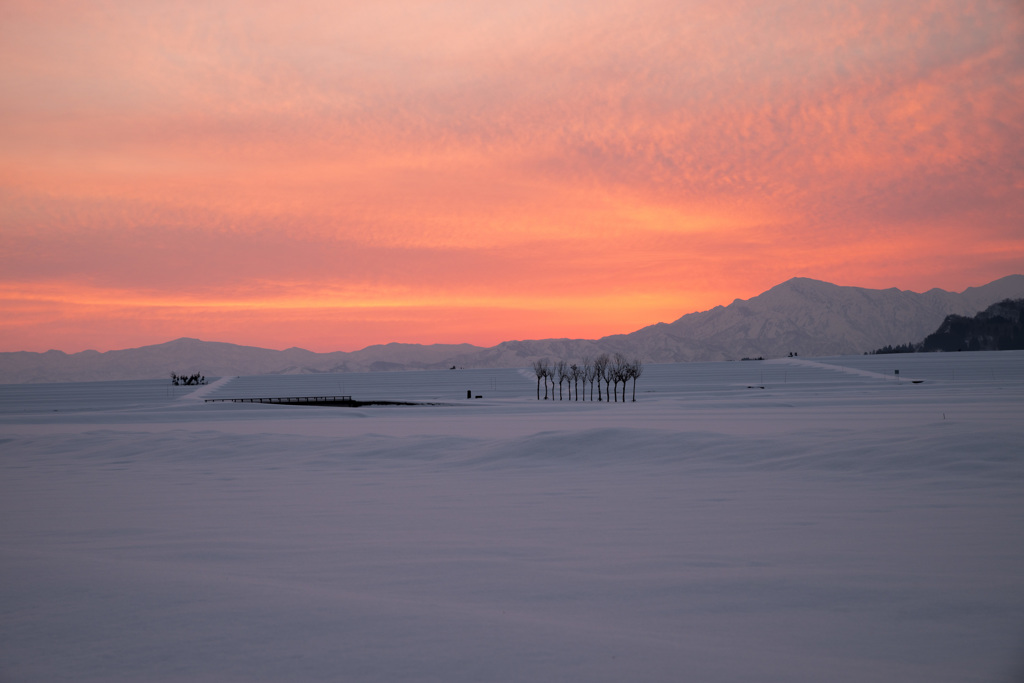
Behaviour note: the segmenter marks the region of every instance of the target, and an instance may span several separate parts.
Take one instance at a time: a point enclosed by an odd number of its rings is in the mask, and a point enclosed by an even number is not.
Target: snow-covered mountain
[[[859,354],[885,345],[919,341],[936,330],[948,314],[973,315],[999,300],[1024,296],[1024,275],[1012,275],[956,294],[936,288],[922,294],[893,288],[884,290],[840,286],[806,278],[793,278],[749,300],[736,300],[731,304],[684,316],[672,323],[654,325],[627,335],[603,338],[599,343],[607,348],[620,347],[624,352],[657,362],[726,360],[746,357],[776,357],[795,352],[802,356]]]
[[[60,351],[0,353],[0,383],[79,381],[152,378],[199,371],[209,377],[262,374],[431,369],[450,367],[525,367],[537,358],[572,359],[617,352],[651,363],[740,359],[744,357],[780,357],[793,352],[806,356],[858,354],[887,345],[919,341],[936,330],[949,314],[973,315],[1001,299],[1024,297],[1024,275],[1012,275],[958,294],[935,288],[923,294],[895,289],[879,290],[841,286],[806,278],[793,278],[753,298],[684,316],[671,323],[659,323],[628,334],[614,335],[595,340],[565,339],[507,341],[488,349],[468,344],[446,345],[388,344],[371,346],[355,352],[314,353],[297,347],[281,351],[185,338],[157,345],[100,353],[92,350],[68,355]]]

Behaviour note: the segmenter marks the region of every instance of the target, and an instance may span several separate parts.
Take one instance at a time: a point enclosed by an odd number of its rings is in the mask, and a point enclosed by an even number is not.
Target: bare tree
[[[621,392],[622,400],[625,403],[625,390],[627,382],[627,371],[625,367],[621,366],[616,366],[615,370],[614,385],[614,389],[616,393],[616,397],[619,395],[618,386],[619,382],[624,386]]]
[[[575,396],[575,400],[579,402],[579,378],[583,375],[583,371],[579,364],[573,363],[569,368],[569,373],[571,380],[571,391]],[[570,400],[572,400],[572,396],[570,396]]]
[[[593,401],[593,382],[596,378],[598,385],[598,401],[602,401],[601,380],[605,378],[605,373],[610,363],[610,357],[606,354],[600,354],[594,361],[594,369],[591,382],[592,396]]]
[[[630,375],[633,380],[633,389],[632,400],[635,402],[636,381],[643,373],[644,368],[642,363],[638,357],[630,364]]]
[[[620,371],[620,375],[623,386],[622,393],[622,398],[624,404],[626,401],[626,392],[628,387],[628,383],[632,376],[632,365],[630,362],[626,362],[622,367]]]
[[[553,372],[554,372],[552,380],[554,381],[554,376],[558,376],[559,400],[563,400],[562,389],[562,383],[568,379],[568,363],[564,360],[560,360],[554,365]],[[554,397],[554,393],[552,388],[552,400]]]
[[[611,385],[613,380],[616,380],[617,374],[616,366],[610,360],[602,369],[602,375],[605,382],[605,400],[611,403]],[[617,389],[616,391],[616,401],[617,399]]]
[[[537,400],[540,400],[540,387],[541,379],[546,376],[546,368],[543,360],[535,360],[532,365],[532,366],[537,378]],[[545,394],[546,392],[546,380],[545,382]]]
[[[626,387],[629,375],[628,373],[630,364],[624,355],[620,353],[615,353],[612,366],[613,370],[612,375],[615,387],[616,402],[618,395],[618,384],[620,381],[623,385],[622,398],[625,403],[625,395]]]
[[[586,383],[590,380],[590,376],[592,369],[592,358],[585,355],[580,363],[580,377],[582,381],[584,389],[584,401],[586,398]]]

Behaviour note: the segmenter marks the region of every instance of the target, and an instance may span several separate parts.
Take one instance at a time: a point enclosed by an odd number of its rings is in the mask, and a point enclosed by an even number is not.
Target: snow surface
[[[172,387],[165,381],[0,386],[0,681],[900,681],[1020,681],[1024,667],[1024,352],[849,357],[646,366],[634,403],[536,401],[536,378],[513,369],[225,378],[207,387]],[[203,402],[206,397],[338,395],[438,404],[336,408]]]

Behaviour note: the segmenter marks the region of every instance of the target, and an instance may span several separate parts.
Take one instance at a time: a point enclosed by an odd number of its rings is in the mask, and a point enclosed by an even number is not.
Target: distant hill
[[[292,348],[282,351],[188,338],[182,338],[161,344],[101,353],[92,350],[68,355],[61,351],[0,353],[0,383],[67,382],[170,377],[171,372],[184,373],[199,371],[209,378],[228,376],[268,374],[290,374],[422,369],[444,367],[450,357],[482,349],[468,344],[444,345],[387,344],[371,346],[356,352],[315,353],[301,348]]]
[[[572,359],[618,352],[649,363],[730,360],[746,357],[782,357],[793,351],[803,357],[858,354],[896,342],[922,339],[937,329],[949,315],[971,316],[1002,300],[1024,298],[1024,275],[1013,275],[956,294],[935,288],[922,294],[895,289],[877,290],[836,285],[807,278],[792,278],[753,298],[686,315],[673,322],[655,324],[627,334],[614,335],[595,340],[563,339],[507,341],[489,348],[463,344],[450,345],[384,344],[352,352],[315,353],[298,347],[280,351],[184,338],[157,345],[100,353],[92,350],[68,355],[60,351],[0,353],[0,383],[84,381],[170,377],[170,373],[202,372],[208,377],[263,374],[432,369],[459,367],[525,367],[538,358]]]
[[[923,340],[918,350],[926,352],[931,351],[942,351],[1015,350],[1024,349],[1024,299],[1011,300],[1007,299],[991,306],[973,317],[954,315],[948,315],[938,329]]]

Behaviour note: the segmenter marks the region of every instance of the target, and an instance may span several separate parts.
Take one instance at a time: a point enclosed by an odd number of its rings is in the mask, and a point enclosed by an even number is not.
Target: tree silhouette
[[[591,356],[584,356],[580,364],[580,375],[584,388],[584,400],[586,400],[586,385],[588,381],[592,382],[591,377],[593,362]],[[591,393],[591,400],[593,398]]]
[[[592,400],[593,398],[593,380],[597,379],[598,401],[602,401],[601,380],[605,378],[605,372],[610,363],[610,357],[606,354],[600,354],[594,361],[594,365],[593,378],[591,382],[592,394]]]
[[[206,378],[198,372],[194,373],[191,375],[179,375],[172,372],[171,374],[172,384],[176,386],[179,385],[206,385]]]
[[[636,402],[635,394],[636,388],[636,381],[643,373],[644,368],[642,362],[637,358],[630,364],[630,375],[633,380],[633,386],[632,401]]]
[[[595,358],[585,357],[580,362],[570,363],[564,360],[553,362],[546,357],[532,362],[532,368],[538,381],[537,396],[540,401],[540,381],[544,381],[544,400],[548,398],[548,377],[551,381],[551,400],[555,400],[555,386],[557,378],[559,401],[566,400],[562,385],[567,382],[568,401],[580,401],[580,384],[583,384],[583,400],[586,401],[586,384],[590,383],[590,400],[594,401],[594,383],[597,382],[597,401],[619,402],[619,384],[622,383],[621,398],[625,404],[629,380],[633,381],[632,402],[636,402],[636,381],[643,373],[644,367],[639,357],[629,361],[622,353],[615,353],[612,358],[607,354],[602,354]],[[602,379],[605,383],[603,390],[601,384]]]
[[[549,359],[544,358],[539,361],[542,365],[544,385],[544,400],[548,400],[548,385],[547,380],[551,375],[551,367]]]
[[[616,353],[613,359],[611,376],[615,392],[615,400],[617,403],[618,397],[618,385],[621,381],[623,385],[623,390],[622,394],[623,402],[625,402],[625,390],[628,377],[628,372],[630,365],[625,356],[620,353]]]
[[[546,367],[543,360],[535,360],[532,365],[532,366],[537,378],[537,400],[540,400],[540,385],[541,381],[546,375]],[[546,394],[546,381],[545,383],[545,396]]]
[[[616,374],[617,370],[615,365],[611,360],[602,367],[602,375],[606,385],[605,388],[605,397],[606,401],[611,402],[611,384],[616,378]],[[617,399],[617,392],[616,394],[616,401]]]
[[[571,393],[575,395],[575,400],[579,402],[579,391],[578,387],[580,378],[582,375],[582,369],[579,364],[573,363],[569,368],[569,374],[571,381]],[[572,400],[572,396],[570,396],[570,400]]]
[[[562,389],[562,385],[565,380],[568,379],[568,367],[567,362],[563,360],[558,360],[554,367],[554,375],[558,377],[559,401],[563,400]],[[552,389],[552,398],[554,398],[554,394]]]

